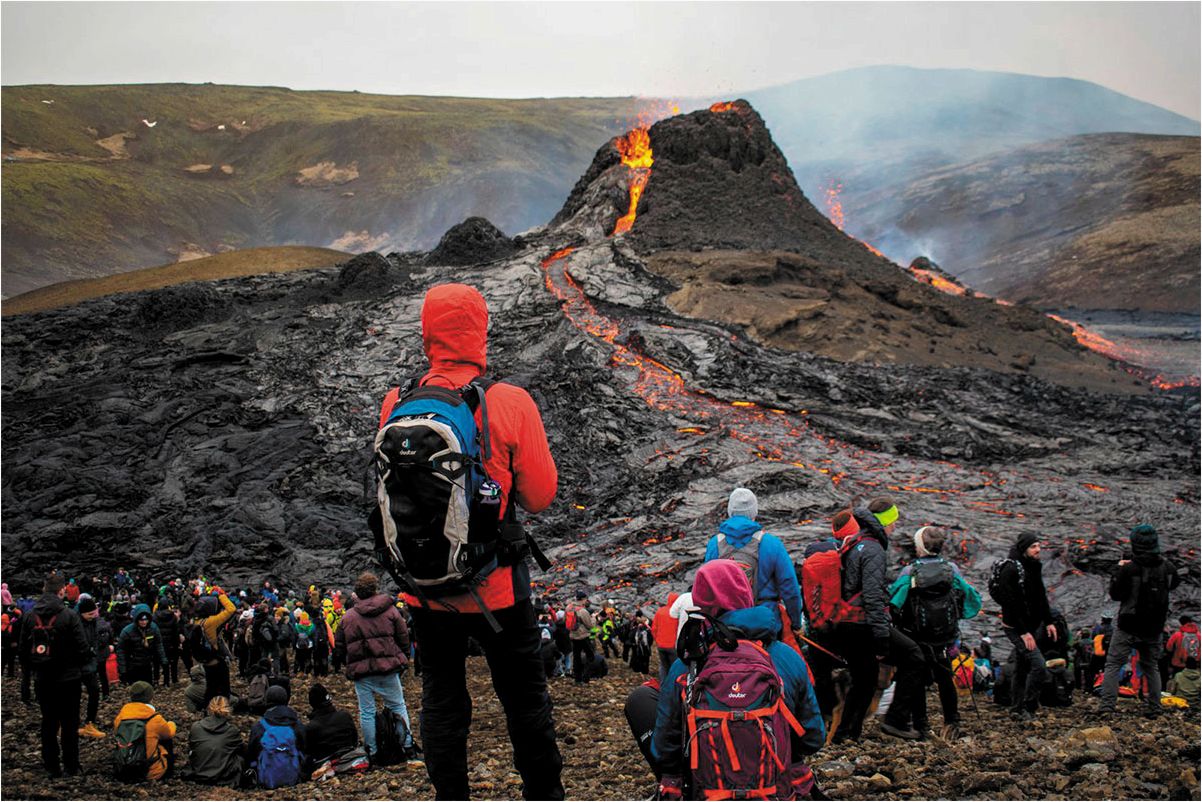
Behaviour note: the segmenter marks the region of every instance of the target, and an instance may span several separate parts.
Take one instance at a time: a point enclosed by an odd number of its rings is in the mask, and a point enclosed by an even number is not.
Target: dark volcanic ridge
[[[429,264],[454,265],[465,265],[491,261],[512,255],[517,249],[517,245],[498,228],[484,217],[470,217],[454,226],[445,233],[436,247],[426,255],[425,262]]]
[[[342,583],[373,560],[364,520],[375,495],[368,451],[386,388],[424,369],[419,322],[423,292],[434,284],[459,280],[481,288],[491,309],[490,374],[528,386],[540,405],[561,475],[558,500],[529,524],[557,564],[537,579],[540,589],[584,587],[641,605],[688,581],[735,485],[750,486],[760,497],[761,519],[796,552],[824,531],[826,518],[854,497],[893,493],[904,513],[902,531],[929,523],[946,527],[968,578],[983,587],[991,564],[1021,532],[1039,530],[1049,549],[1045,576],[1073,624],[1096,616],[1129,526],[1149,520],[1186,577],[1174,610],[1196,611],[1198,594],[1198,394],[1105,395],[1051,384],[1028,372],[1001,373],[979,367],[854,364],[764,345],[735,322],[684,316],[670,302],[678,287],[649,268],[675,251],[641,252],[637,235],[610,238],[626,167],[610,165],[579,190],[585,200],[556,225],[524,235],[511,257],[458,268],[366,254],[339,268],[245,278],[90,301],[73,308],[8,318],[2,346],[4,574],[17,590],[52,565],[74,572],[135,564],[176,575],[204,571],[241,584],[271,574],[286,582]],[[879,270],[884,287],[901,271],[840,234],[822,246],[862,250],[845,279],[856,287],[857,271]],[[934,303],[938,293],[901,275],[917,303]],[[784,250],[762,270],[808,257]],[[739,131],[739,113],[711,114]],[[905,313],[880,305],[864,317]]]

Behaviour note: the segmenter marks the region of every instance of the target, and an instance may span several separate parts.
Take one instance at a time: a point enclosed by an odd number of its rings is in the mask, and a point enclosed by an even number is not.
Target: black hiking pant
[[[232,701],[231,697],[230,676],[229,666],[224,659],[210,660],[203,665],[205,676],[206,685],[204,701],[202,709],[206,708],[210,700],[217,696],[223,696]]]
[[[83,674],[82,679],[82,687],[86,689],[88,698],[85,722],[89,722],[95,724],[99,724],[98,713],[100,690],[100,684],[97,672]]]
[[[577,640],[572,640],[572,655],[573,677],[576,682],[587,682],[591,679],[594,660],[594,651],[591,638],[584,638]]]
[[[178,644],[167,644],[165,647],[165,653],[167,662],[163,669],[163,685],[169,684],[173,685],[177,683],[179,678],[179,668],[180,648]]]
[[[482,615],[444,612],[413,607],[412,612],[414,633],[422,656],[422,698],[421,727],[427,771],[439,799],[469,800],[467,745],[472,709],[466,681],[466,661],[469,635],[482,646],[492,677],[493,684],[505,712],[516,767],[523,780],[523,795],[525,799],[556,800],[565,798],[561,780],[562,758],[557,746],[552,703],[549,696],[540,653],[541,638],[531,602],[525,599],[512,607],[493,612],[503,631],[496,633]]]
[[[959,722],[958,707],[958,697],[947,646],[941,645],[920,644],[925,660],[923,671],[923,690],[915,697],[913,711],[913,727],[921,731],[929,728],[925,687],[933,682],[938,690],[944,723],[951,725]]]
[[[839,664],[834,658],[822,651],[824,649],[838,654],[837,647],[830,635],[811,632],[807,637],[821,648],[810,645],[805,652],[805,658],[813,676],[813,685],[820,712],[828,726],[836,704],[836,698],[833,675]]]
[[[643,684],[633,689],[628,696],[624,708],[624,713],[632,734],[639,749],[654,774],[657,781],[661,778],[661,768],[659,762],[652,755],[652,746],[660,689]]]
[[[1033,714],[1038,708],[1041,692],[1047,674],[1045,658],[1039,649],[1028,650],[1022,641],[1020,633],[1008,628],[1002,629],[1014,647],[1017,662],[1011,688],[1012,707],[1016,711],[1025,710]]]
[[[861,736],[863,723],[877,689],[880,662],[876,655],[876,644],[869,624],[838,624],[836,635],[840,648],[838,653],[847,661],[852,683],[845,704],[843,716],[837,734],[855,740]],[[911,719],[916,698],[923,691],[924,662],[922,652],[915,642],[896,628],[891,628],[888,652],[883,662],[896,667],[894,696],[884,720],[892,726],[905,729]]]
[[[43,764],[47,771],[53,774],[58,773],[61,769],[78,770],[80,766],[79,747],[80,707],[82,688],[80,679],[61,682],[46,678],[36,677],[34,691],[41,709],[41,748]],[[60,759],[60,733],[61,737],[61,764]]]

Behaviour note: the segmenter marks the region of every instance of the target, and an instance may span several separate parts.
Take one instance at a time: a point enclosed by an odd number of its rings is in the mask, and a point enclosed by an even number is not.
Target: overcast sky
[[[0,6],[0,82],[6,85],[37,83],[83,84],[165,82],[205,82],[351,90],[384,93],[508,97],[640,95],[674,97],[725,95],[854,67],[877,64],[984,69],[1086,79],[1196,119],[1200,116],[1200,3],[418,3],[364,2],[92,3],[3,2]]]

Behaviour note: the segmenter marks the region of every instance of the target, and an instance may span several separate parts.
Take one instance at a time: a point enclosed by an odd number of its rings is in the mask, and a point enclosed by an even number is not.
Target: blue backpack
[[[295,785],[300,781],[302,761],[293,727],[286,725],[274,725],[263,720],[264,732],[261,738],[261,751],[255,763],[256,777],[259,787],[270,789]]]

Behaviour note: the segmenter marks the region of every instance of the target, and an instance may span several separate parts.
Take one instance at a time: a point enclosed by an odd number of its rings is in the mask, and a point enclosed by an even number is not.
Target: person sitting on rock
[[[261,787],[272,788],[295,785],[302,779],[306,757],[306,732],[295,710],[288,705],[289,693],[284,687],[276,685],[269,688],[266,694],[267,711],[252,727],[247,747],[247,764],[255,769],[258,782]],[[264,740],[270,741],[271,750],[264,752]]]
[[[239,729],[231,720],[231,708],[229,700],[221,695],[209,700],[205,717],[193,724],[189,732],[189,766],[184,775],[186,779],[202,784],[235,788],[240,786],[244,769],[244,756],[246,749]]]
[[[315,768],[357,746],[359,742],[359,735],[353,718],[350,713],[335,706],[332,695],[321,683],[316,683],[310,688],[308,698],[311,709],[308,723],[305,728],[307,751],[311,758],[310,770]]]
[[[747,798],[793,799],[797,793],[808,795],[813,776],[801,759],[822,749],[826,731],[803,656],[779,640],[780,622],[771,608],[756,604],[744,570],[737,562],[720,559],[705,563],[697,571],[692,591],[693,601],[702,614],[716,618],[729,634],[753,644],[749,654],[766,654],[779,681],[785,720],[791,719],[796,725],[773,735],[789,737],[790,763],[779,768],[779,782],[789,782],[789,787],[758,788],[747,792]],[[765,770],[777,775],[778,751],[765,752],[761,744],[758,753],[728,754],[735,748],[719,718],[693,717],[694,708],[684,709],[690,678],[702,675],[718,650],[729,651],[721,630],[707,621],[699,627],[697,653],[677,657],[656,700],[654,732],[651,741],[652,767],[660,777],[660,799],[680,799],[689,791],[697,798],[723,798],[706,794],[714,777],[699,771],[696,757],[704,741],[717,745],[721,753],[709,765],[710,753],[705,758],[710,770],[719,765],[745,778],[750,772],[751,782]],[[756,671],[741,661],[730,665],[746,672],[739,678],[758,682]],[[654,690],[648,684],[635,691],[647,699]],[[646,731],[645,722],[630,721],[633,732]],[[740,692],[738,678],[729,691],[735,699]],[[737,701],[729,706],[732,711],[743,705]],[[688,628],[680,642],[689,642]],[[636,713],[628,704],[628,716]],[[740,740],[740,746],[746,748],[748,741]]]
[[[1171,694],[1185,699],[1188,703],[1191,710],[1197,711],[1202,700],[1202,685],[1200,681],[1199,660],[1190,656],[1186,661],[1186,666],[1178,672],[1171,678],[1167,689]]]
[[[207,686],[204,667],[199,664],[195,664],[189,673],[189,683],[184,689],[185,705],[190,713],[204,713],[207,707],[206,696]]]
[[[142,754],[132,740],[135,734],[144,739],[144,754],[149,762],[144,779],[161,781],[170,775],[175,763],[174,740],[177,730],[176,724],[165,719],[150,703],[153,696],[153,688],[149,682],[140,680],[130,685],[130,702],[123,706],[114,722],[115,750],[128,754]],[[131,728],[122,726],[128,722],[140,722],[142,726]],[[128,761],[124,764],[132,766],[132,762]]]

